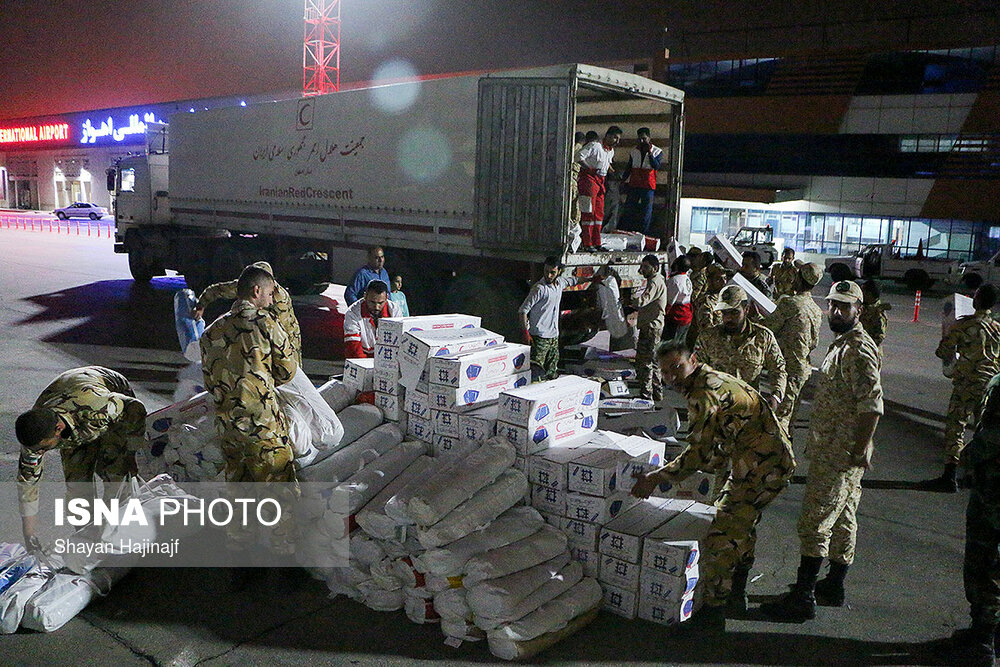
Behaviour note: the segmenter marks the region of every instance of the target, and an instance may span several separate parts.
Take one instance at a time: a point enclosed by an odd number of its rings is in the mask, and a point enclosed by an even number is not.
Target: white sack
[[[574,619],[599,605],[602,598],[602,590],[596,579],[584,578],[574,587],[545,604],[523,618],[508,624],[503,625],[488,633],[492,643],[493,638],[511,640],[517,642],[527,641],[548,633],[555,632],[566,626]]]
[[[537,532],[514,543],[474,556],[466,563],[464,585],[470,587],[481,581],[505,576],[545,562],[567,551],[567,535],[560,530],[550,525],[545,525]]]
[[[52,572],[50,568],[41,564],[36,564],[16,582],[6,589],[0,597],[0,634],[10,634],[16,632],[21,623],[27,603],[52,577]]]
[[[545,523],[538,511],[528,506],[519,506],[511,508],[483,529],[444,546],[429,550],[417,557],[417,566],[429,574],[447,577],[461,575],[464,571],[466,562],[474,555],[513,543],[538,531]]]
[[[333,379],[321,386],[317,391],[328,405],[338,414],[354,402],[358,392],[353,388],[349,387],[340,380]],[[341,421],[343,421],[343,415],[341,415]]]
[[[433,598],[434,609],[442,619],[447,618],[451,620],[472,620],[472,613],[466,601],[466,593],[465,589],[459,588],[457,589],[449,589],[436,593]]]
[[[470,498],[482,488],[496,480],[499,475],[513,465],[516,454],[514,448],[504,441],[492,439],[464,457],[455,467],[453,473],[446,476],[436,475],[408,501],[407,514],[418,526],[429,526],[435,524],[449,512]]]
[[[375,611],[388,612],[396,611],[403,608],[405,596],[401,588],[390,591],[366,583],[359,585],[360,597],[360,601],[366,606]]]
[[[364,507],[381,491],[402,473],[409,465],[426,452],[425,444],[418,441],[403,442],[378,457],[340,485],[337,489],[348,492],[348,508],[350,514],[355,514]]]
[[[387,557],[371,565],[370,570],[372,579],[376,585],[385,590],[401,590],[403,587],[403,582],[395,575],[393,565],[394,558]]]
[[[429,482],[442,477],[449,478],[460,464],[462,459],[456,459],[450,460],[443,464],[435,458],[436,466],[432,475],[415,481],[399,491],[386,503],[385,512],[388,517],[392,519],[399,525],[413,525],[413,521],[409,515],[409,501],[421,492]],[[475,450],[470,450],[469,454]],[[476,448],[480,447],[477,443]]]
[[[335,412],[324,399],[303,370],[299,367],[289,382],[277,387],[279,400],[292,407],[298,412],[308,425],[312,438],[313,445],[318,449],[338,448],[345,430]]]
[[[583,577],[582,563],[568,560],[567,554],[558,556],[544,563],[523,571],[492,580],[487,580],[468,590],[467,601],[475,616],[477,624],[485,630],[491,630],[500,625],[520,619],[579,583]]]
[[[596,606],[573,619],[561,629],[541,635],[531,640],[523,641],[515,641],[494,633],[487,633],[490,652],[496,657],[507,660],[525,660],[554,645],[585,627],[597,617],[600,606]]]
[[[350,556],[363,566],[367,565],[369,567],[385,558],[385,554],[384,550],[380,544],[361,531],[354,531],[350,538]]]
[[[100,568],[83,575],[68,573],[57,573],[27,602],[21,624],[25,628],[42,632],[51,632],[59,629],[86,607],[94,597],[106,595],[114,584],[128,572],[128,568]]]
[[[351,405],[338,412],[338,416],[344,428],[344,434],[341,441],[341,446],[349,445],[380,425],[385,421],[381,410],[373,405],[365,403],[363,404]]]
[[[425,576],[415,569],[412,556],[405,556],[392,561],[392,573],[402,582],[404,587],[408,589],[408,594],[413,594],[428,598],[432,597],[433,592],[426,590],[425,583]]]
[[[465,620],[455,619],[451,619],[442,617],[441,622],[441,628],[442,632],[446,637],[463,641],[480,641],[486,637],[485,632],[478,628],[471,622]]]
[[[398,525],[391,517],[386,516],[386,503],[395,495],[411,483],[417,484],[426,479],[437,464],[430,456],[420,456],[377,495],[363,508],[357,512],[355,519],[359,527],[374,538],[383,539],[393,539]]]
[[[406,594],[404,597],[404,607],[407,617],[414,623],[420,624],[435,623],[440,622],[440,617],[434,609],[432,599],[425,599]]]
[[[483,528],[505,511],[511,508],[523,499],[528,489],[527,477],[521,472],[514,469],[508,469],[497,480],[479,491],[474,496],[457,507],[437,523],[425,529],[418,530],[418,539],[425,548],[433,548],[447,544]]]
[[[352,443],[335,452],[329,456],[299,471],[299,480],[303,482],[338,482],[345,481],[379,456],[400,444],[403,440],[403,432],[394,424],[383,424]]]

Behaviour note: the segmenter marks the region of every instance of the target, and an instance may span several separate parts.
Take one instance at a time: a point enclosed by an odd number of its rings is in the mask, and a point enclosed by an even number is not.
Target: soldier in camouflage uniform
[[[1000,375],[995,375],[988,384],[982,405],[981,416],[974,435],[965,451],[966,461],[972,471],[971,488],[966,517],[966,535],[963,574],[965,593],[970,606],[971,628],[954,633],[951,643],[953,664],[971,667],[993,667],[995,658],[994,651],[995,632],[1000,620],[1000,499]]]
[[[952,493],[957,491],[957,468],[964,442],[966,425],[977,421],[985,386],[1000,369],[1000,323],[993,319],[990,312],[997,301],[997,290],[991,285],[984,285],[977,290],[973,299],[975,314],[959,319],[942,338],[934,354],[944,360],[957,357],[952,377],[953,387],[945,424],[945,469],[940,477],[922,482],[922,489]]]
[[[693,313],[692,324],[688,332],[687,341],[689,349],[695,349],[700,331],[722,324],[721,311],[715,310],[721,291],[726,285],[728,277],[724,269],[718,264],[710,263],[705,270],[705,288],[697,296],[693,295],[691,300]]]
[[[790,432],[790,424],[801,391],[812,372],[810,353],[817,347],[823,314],[812,297],[811,290],[822,278],[822,269],[813,262],[798,266],[794,294],[781,296],[777,302],[775,311],[764,317],[763,324],[773,331],[784,359],[788,378],[786,393],[776,413],[784,428]]]
[[[297,365],[301,366],[302,359],[300,326],[293,309],[291,298],[287,290],[275,281],[273,301],[268,310],[285,331],[294,352],[294,357]],[[215,301],[221,299],[231,300],[236,299],[237,280],[212,284],[204,290],[198,300],[196,318],[201,316],[205,308]],[[268,262],[260,261],[251,265],[262,269],[274,278],[274,272]]]
[[[659,269],[659,261],[656,255],[646,255],[640,265],[640,272],[646,280],[646,288],[636,301],[638,338],[635,361],[641,397],[657,401],[662,400],[662,393],[659,369],[655,357],[655,350],[660,341],[665,321],[666,301],[666,283]]]
[[[801,621],[815,617],[816,603],[840,607],[844,601],[844,578],[854,558],[857,526],[856,514],[861,495],[861,479],[870,465],[873,448],[872,438],[883,410],[879,350],[858,321],[863,296],[860,287],[852,281],[841,281],[833,285],[828,296],[830,327],[836,335],[820,368],[821,376],[812,408],[809,443],[807,448],[810,464],[798,529],[801,545],[801,558],[797,580],[789,593],[760,607],[767,616],[786,621]],[[824,557],[830,560],[830,574],[818,584],[817,579]]]
[[[862,286],[864,298],[860,320],[864,329],[878,346],[880,347],[886,335],[888,321],[887,312],[892,308],[891,304],[880,302],[880,288],[875,280],[867,280]]]
[[[294,351],[283,328],[279,325],[269,311],[275,284],[272,276],[260,267],[248,266],[241,275],[237,287],[237,299],[231,310],[208,327],[201,338],[202,360],[206,388],[213,397],[225,464],[225,478],[230,482],[282,483],[276,494],[283,505],[282,520],[271,529],[270,538],[275,552],[288,553],[294,550],[294,524],[287,504],[294,496],[295,471],[286,418],[278,403],[276,387],[289,381],[297,371]],[[231,548],[240,549],[254,538],[253,531],[230,526]]]
[[[799,274],[799,268],[796,264],[794,259],[795,253],[794,249],[790,247],[786,247],[782,252],[781,262],[772,264],[769,276],[769,281],[774,290],[774,298],[777,299],[782,295],[795,295]]]
[[[791,443],[765,400],[748,383],[704,365],[680,343],[668,342],[658,348],[657,355],[664,380],[685,396],[688,404],[690,429],[685,450],[668,464],[637,479],[632,493],[641,498],[647,497],[661,482],[679,482],[696,471],[712,471],[731,468],[732,474],[716,504],[718,511],[709,532],[701,544],[700,578],[703,586],[705,608],[698,615],[698,624],[715,630],[724,627],[724,607],[728,602],[736,611],[745,610],[747,577],[754,560],[756,529],[764,509],[787,485],[795,467]]]
[[[691,280],[692,286],[691,302],[694,304],[695,299],[703,293],[707,284],[707,276],[706,271],[709,261],[711,261],[711,254],[703,251],[697,247],[690,247],[686,253],[690,263],[689,279]]]
[[[95,474],[107,482],[121,482],[126,474],[136,473],[135,452],[144,444],[146,409],[142,402],[136,399],[128,380],[118,372],[102,367],[92,366],[69,370],[57,376],[39,396],[32,409],[19,416],[15,425],[16,437],[22,445],[17,479],[24,537],[27,544],[36,544],[35,527],[39,496],[38,485],[43,473],[43,455],[54,448],[60,451],[69,498],[80,497],[93,497],[93,485]]]

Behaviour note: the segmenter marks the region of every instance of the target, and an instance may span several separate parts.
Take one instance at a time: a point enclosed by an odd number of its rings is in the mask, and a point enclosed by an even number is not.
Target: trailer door
[[[485,78],[479,81],[477,155],[475,187],[475,246],[484,249],[532,250],[536,253],[560,255],[566,242],[569,211],[569,166],[572,159],[573,96],[568,79]]]

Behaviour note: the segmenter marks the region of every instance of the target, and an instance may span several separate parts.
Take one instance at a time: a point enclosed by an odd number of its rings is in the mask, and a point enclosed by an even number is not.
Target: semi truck
[[[647,127],[665,155],[658,174],[652,235],[664,242],[676,235],[683,147],[683,92],[648,78],[597,66],[570,64],[531,69],[433,78],[254,105],[171,115],[163,137],[148,141],[149,151],[121,159],[111,172],[115,195],[115,252],[127,253],[133,279],[144,282],[171,269],[183,274],[192,289],[237,276],[245,264],[262,258],[271,262],[279,280],[294,292],[320,290],[330,282],[347,283],[371,246],[383,246],[388,271],[403,274],[410,303],[420,312],[475,312],[498,330],[516,321],[515,311],[546,256],[558,256],[575,275],[586,277],[604,263],[616,267],[625,289],[642,283],[637,267],[645,251],[573,252],[570,221],[577,188],[571,177],[575,132],[623,127],[623,140],[614,157],[619,169],[626,161],[638,127]]]

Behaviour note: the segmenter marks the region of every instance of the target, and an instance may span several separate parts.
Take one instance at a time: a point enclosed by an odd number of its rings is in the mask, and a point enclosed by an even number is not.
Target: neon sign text
[[[47,124],[8,128],[0,128],[0,143],[20,143],[65,140],[69,138],[69,125],[65,123],[58,123],[54,124]]]
[[[116,142],[122,142],[126,136],[146,133],[148,123],[160,123],[164,122],[156,119],[154,113],[145,113],[141,122],[138,114],[130,114],[128,126],[115,128],[114,121],[110,116],[105,120],[101,122],[99,127],[95,127],[90,119],[85,120],[81,128],[83,135],[79,143],[95,143],[97,138],[109,136]]]

